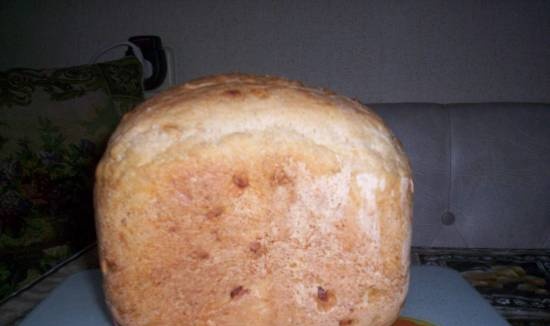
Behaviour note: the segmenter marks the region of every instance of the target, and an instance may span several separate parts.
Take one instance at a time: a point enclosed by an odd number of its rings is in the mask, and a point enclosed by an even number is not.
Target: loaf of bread
[[[377,115],[356,101],[324,90],[308,88],[299,83],[273,77],[233,74],[208,77],[190,82],[150,99],[125,116],[113,135],[96,172],[95,205],[101,267],[108,306],[117,324],[123,326],[233,326],[295,325],[366,326],[391,325],[397,317],[408,288],[411,229],[411,205],[413,189],[410,166],[400,144]]]

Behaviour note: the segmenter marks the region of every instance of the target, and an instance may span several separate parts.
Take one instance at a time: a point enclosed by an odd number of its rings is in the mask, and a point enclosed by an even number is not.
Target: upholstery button
[[[454,224],[455,220],[455,215],[452,213],[448,211],[447,211],[443,213],[441,217],[442,224],[446,225],[450,225]]]

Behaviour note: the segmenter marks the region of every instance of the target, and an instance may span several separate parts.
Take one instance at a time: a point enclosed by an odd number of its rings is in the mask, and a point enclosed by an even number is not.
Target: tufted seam
[[[454,170],[453,164],[454,158],[452,142],[453,142],[453,129],[452,112],[452,108],[446,106],[448,114],[449,132],[448,138],[449,164],[448,195],[448,210],[450,213],[451,209],[452,191],[453,187],[452,186],[454,174]]]
[[[456,207],[451,207],[452,203],[453,195],[453,182],[455,178],[455,168],[454,164],[455,158],[453,146],[453,134],[455,130],[453,120],[453,113],[456,108],[448,104],[449,118],[449,126],[450,130],[449,133],[449,157],[450,155],[449,164],[449,212],[452,209],[456,209]],[[472,246],[468,242],[466,238],[462,233],[462,229],[455,224],[455,229],[460,238],[464,241],[465,247],[469,248]],[[458,212],[452,212],[457,218],[458,218]]]
[[[448,132],[447,139],[448,155],[449,159],[448,164],[449,170],[448,179],[448,189],[446,210],[450,212],[451,206],[452,177],[453,175],[453,163],[452,140],[452,127],[451,108],[445,104],[441,104],[441,109],[447,111],[448,118],[447,121],[448,126],[447,127]],[[430,246],[434,246],[434,244],[442,233],[444,226],[440,225],[437,232],[433,237],[430,243]],[[467,243],[465,239],[456,227],[456,231],[463,240],[466,245]],[[446,212],[441,212],[442,215]]]

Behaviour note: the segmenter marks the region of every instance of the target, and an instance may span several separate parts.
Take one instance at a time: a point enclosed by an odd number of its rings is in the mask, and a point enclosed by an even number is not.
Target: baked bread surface
[[[397,317],[408,288],[413,183],[408,161],[399,143],[377,115],[356,101],[323,90],[308,88],[299,83],[273,77],[232,74],[208,77],[190,82],[150,99],[125,116],[112,137],[96,172],[95,204],[101,266],[107,302],[115,320],[121,326],[186,325],[335,325],[391,325]]]

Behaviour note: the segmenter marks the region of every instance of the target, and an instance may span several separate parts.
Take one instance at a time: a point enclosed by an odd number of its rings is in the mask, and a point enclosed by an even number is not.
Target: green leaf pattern
[[[53,70],[15,69],[0,73],[0,109],[15,115],[19,109],[30,105],[38,91],[48,93],[49,100],[55,102],[72,101],[94,92],[104,92],[110,96],[109,105],[102,105],[89,108],[75,108],[93,111],[92,118],[77,122],[85,132],[85,136],[74,140],[65,134],[64,126],[46,116],[37,115],[35,136],[11,139],[6,131],[9,122],[0,121],[0,228],[0,301],[27,284],[32,283],[44,273],[77,251],[95,241],[92,195],[94,171],[109,136],[120,119],[122,113],[132,108],[143,99],[141,84],[141,65],[133,58],[126,58],[114,62]],[[13,144],[8,152],[4,148],[7,143]]]

